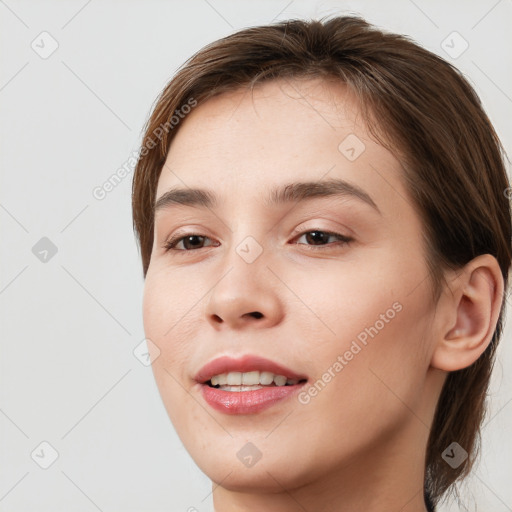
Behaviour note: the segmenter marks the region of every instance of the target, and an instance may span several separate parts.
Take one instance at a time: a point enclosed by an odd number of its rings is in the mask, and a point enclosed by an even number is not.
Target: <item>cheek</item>
[[[395,435],[411,418],[418,417],[428,424],[428,418],[424,417],[422,401],[424,383],[429,364],[425,354],[424,342],[427,323],[420,318],[426,306],[415,297],[397,293],[390,298],[389,290],[378,293],[368,293],[363,305],[357,300],[343,301],[338,316],[324,317],[337,333],[337,337],[314,346],[311,354],[314,359],[311,385],[302,396],[302,401],[294,416],[296,423],[307,425],[311,417],[324,418],[323,426],[317,428],[319,437],[328,437],[331,441],[328,453],[322,453],[321,458],[334,464],[341,454],[349,454],[380,439]],[[318,451],[325,450],[325,446],[313,446]],[[304,443],[308,442],[304,431]],[[381,319],[381,313],[387,321]]]
[[[145,336],[155,344],[160,352],[158,357],[152,364],[157,382],[164,368],[175,373],[179,370],[187,356],[186,340],[192,340],[194,326],[193,317],[193,305],[199,306],[195,293],[189,291],[183,292],[179,281],[168,275],[151,271],[151,266],[145,281],[143,297],[143,323]]]
[[[169,417],[174,425],[178,428],[182,425],[191,424],[194,420],[194,410],[188,394],[183,388],[183,384],[189,376],[185,373],[186,363],[190,356],[190,347],[186,342],[195,339],[192,331],[197,322],[192,321],[193,315],[187,314],[188,310],[192,313],[191,306],[199,300],[191,297],[191,293],[183,293],[177,280],[163,272],[156,272],[150,268],[145,281],[143,297],[143,322],[145,335],[157,348],[158,356],[153,361],[151,365],[156,384]]]
[[[150,265],[145,281],[143,297],[143,320],[146,333],[151,333],[156,339],[166,343],[168,339],[175,339],[177,333],[181,333],[191,322],[191,318],[197,317],[198,310],[202,305],[201,300],[205,293],[202,287],[196,285],[203,282],[201,277],[190,277],[190,271],[182,269],[177,269],[173,271],[155,266],[153,270]]]
[[[420,258],[401,262],[391,252],[389,257],[363,265],[355,265],[348,271],[317,274],[313,282],[311,278],[295,281],[297,295],[305,298],[305,302],[315,314],[307,313],[301,332],[308,333],[305,340],[315,355],[309,364],[315,378],[324,381],[336,381],[343,389],[343,399],[350,401],[347,392],[371,402],[371,395],[379,396],[383,390],[392,398],[388,386],[406,399],[415,400],[415,393],[419,393],[429,365],[430,332],[428,327],[431,310],[427,280],[418,285],[424,270],[418,262]],[[328,372],[345,377],[333,379]]]

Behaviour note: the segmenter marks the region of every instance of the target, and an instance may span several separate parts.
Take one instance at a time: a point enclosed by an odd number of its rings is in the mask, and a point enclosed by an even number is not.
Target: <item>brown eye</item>
[[[164,244],[165,251],[172,250],[185,251],[189,251],[203,248],[205,240],[211,240],[207,237],[202,235],[194,234],[187,234],[184,236],[177,236],[172,238]],[[182,247],[178,247],[181,243]]]
[[[349,244],[353,239],[337,233],[329,232],[315,229],[315,230],[306,231],[300,235],[299,240],[304,237],[306,243],[301,243],[301,245],[310,245],[310,243],[312,247],[321,247],[335,245],[332,243],[328,243],[329,239],[333,237],[337,238],[341,245]]]

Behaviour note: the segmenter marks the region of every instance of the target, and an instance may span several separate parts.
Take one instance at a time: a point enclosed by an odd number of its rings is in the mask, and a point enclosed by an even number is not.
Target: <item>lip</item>
[[[266,409],[297,393],[306,383],[305,382],[294,385],[269,387],[250,391],[244,391],[236,392],[226,391],[211,387],[206,384],[201,384],[202,395],[205,401],[214,409],[220,412],[231,415],[254,414]]]
[[[202,397],[212,408],[220,412],[231,415],[242,414],[255,414],[272,406],[297,393],[306,383],[307,377],[297,373],[288,368],[262,357],[249,355],[238,358],[234,358],[227,356],[220,357],[208,363],[196,374],[195,378],[201,389]],[[245,372],[254,371],[269,371],[277,375],[283,375],[290,379],[305,380],[294,385],[282,386],[272,386],[250,391],[227,391],[211,387],[207,383],[213,376],[231,371]]]
[[[307,379],[307,376],[299,374],[288,368],[263,357],[250,355],[246,355],[239,358],[233,358],[229,356],[223,356],[215,359],[203,366],[199,371],[194,378],[198,383],[203,384],[210,380],[213,376],[231,372],[270,371],[276,375],[281,375],[285,376],[289,379],[293,379],[300,380]]]

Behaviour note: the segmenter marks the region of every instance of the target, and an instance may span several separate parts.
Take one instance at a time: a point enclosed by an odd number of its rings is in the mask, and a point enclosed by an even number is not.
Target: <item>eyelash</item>
[[[186,238],[193,236],[208,239],[210,238],[196,233],[179,233],[164,243],[162,247],[164,248],[166,253],[172,250],[178,252],[192,252],[205,248],[207,247],[201,247],[198,249],[175,249],[176,245]],[[297,234],[295,238],[299,238],[306,234],[314,232],[326,234],[330,236],[337,236],[340,240],[340,245],[342,246],[349,245],[354,239],[343,235],[339,233],[332,232],[314,228],[309,230],[303,231]],[[315,250],[328,248],[329,249],[333,249],[332,244],[321,245],[317,246],[304,244],[299,244],[308,247],[308,250]]]

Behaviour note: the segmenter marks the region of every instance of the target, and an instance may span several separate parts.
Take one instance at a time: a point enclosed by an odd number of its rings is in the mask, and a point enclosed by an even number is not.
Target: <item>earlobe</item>
[[[493,337],[502,304],[504,283],[502,273],[496,258],[489,254],[485,254],[477,257],[467,263],[463,270],[453,282],[450,298],[446,296],[441,302],[440,307],[451,309],[445,314],[439,316],[444,323],[439,328],[439,337],[432,355],[431,366],[446,371],[456,371],[467,367],[474,363],[486,349]]]

